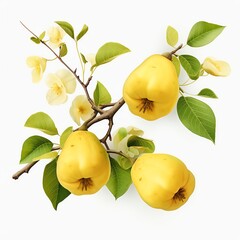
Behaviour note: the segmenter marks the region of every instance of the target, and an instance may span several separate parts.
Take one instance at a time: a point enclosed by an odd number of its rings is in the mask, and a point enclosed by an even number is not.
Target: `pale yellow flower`
[[[47,34],[49,38],[49,45],[53,48],[55,48],[59,47],[62,42],[63,38],[64,37],[66,33],[65,32],[62,28],[57,25],[57,26],[50,27],[47,31]]]
[[[37,56],[29,56],[26,60],[28,67],[32,68],[32,82],[35,83],[39,82],[42,78],[43,76],[43,74],[46,68],[46,63],[48,61],[44,58]]]
[[[231,71],[230,66],[227,62],[221,60],[217,60],[209,57],[205,59],[202,65],[203,70],[208,73],[214,76],[222,76],[224,77],[229,75]]]
[[[135,159],[140,155],[142,151],[142,147],[132,146],[128,147],[128,141],[130,137],[135,136],[141,136],[145,133],[143,131],[137,128],[131,126],[126,128],[123,127],[118,129],[115,133],[113,139],[113,148],[115,151],[122,152],[127,158],[124,157],[119,155],[114,156],[114,160],[115,158],[121,166],[125,169],[127,169],[132,166],[133,163],[131,159]]]
[[[70,94],[74,92],[76,88],[76,81],[75,76],[69,71],[64,69],[56,72],[57,73],[52,73],[48,74],[46,81],[47,85],[49,89],[46,96],[47,100],[50,105],[56,105],[61,104],[67,101],[67,94]]]
[[[70,108],[70,114],[73,120],[79,125],[80,125],[80,119],[84,120],[84,121],[90,118],[94,111],[93,111],[92,107],[87,98],[85,95],[80,95],[76,97],[75,97]]]
[[[92,66],[96,64],[96,59],[95,61],[96,54],[92,53],[87,54],[85,56],[85,60],[86,58],[87,62],[89,62],[91,65]]]

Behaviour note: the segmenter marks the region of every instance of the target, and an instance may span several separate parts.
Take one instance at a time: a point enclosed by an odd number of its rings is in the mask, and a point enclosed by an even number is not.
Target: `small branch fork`
[[[108,120],[108,129],[106,133],[102,139],[100,139],[100,142],[103,143],[108,153],[113,153],[123,155],[123,153],[114,151],[109,149],[107,142],[108,138],[111,142],[112,138],[111,136],[111,132],[113,125],[113,118],[116,112],[123,106],[125,102],[123,98],[120,98],[117,102],[104,105],[96,106],[88,91],[88,87],[91,81],[93,76],[89,77],[86,83],[83,82],[77,74],[77,69],[74,70],[70,68],[68,64],[47,44],[42,40],[40,38],[40,42],[47,47],[64,66],[73,74],[82,87],[90,104],[91,104],[92,108],[94,111],[94,113],[91,118],[90,118],[83,123],[78,129],[77,129],[73,131],[82,130],[86,130],[96,123],[101,121],[104,120]],[[29,172],[30,170],[38,161],[36,161],[28,164],[14,174],[13,174],[12,178],[16,180],[23,174]],[[35,34],[29,29],[21,22],[21,23],[34,37],[38,38],[39,37]],[[61,148],[60,147],[56,147],[52,150],[56,150]]]

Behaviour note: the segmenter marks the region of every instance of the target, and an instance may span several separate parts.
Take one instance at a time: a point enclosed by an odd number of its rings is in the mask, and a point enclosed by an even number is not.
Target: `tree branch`
[[[91,118],[84,122],[78,129],[74,130],[75,131],[82,129],[82,130],[86,130],[92,126],[94,124],[103,120],[104,120],[108,119],[109,123],[108,125],[108,129],[104,137],[100,140],[105,146],[108,151],[110,149],[109,148],[107,144],[107,139],[111,139],[111,132],[113,125],[113,118],[115,114],[122,106],[125,102],[123,98],[119,99],[116,103],[111,103],[106,105],[100,106],[96,106],[89,93],[87,89],[92,79],[92,75],[90,76],[85,84],[80,78],[77,74],[77,69],[74,70],[70,68],[68,64],[64,62],[62,58],[49,46],[43,40],[39,39],[41,43],[47,47],[56,57],[75,77],[77,80],[81,85],[85,92],[86,96],[94,111],[94,113]],[[16,180],[24,173],[28,173],[29,171],[38,161],[33,162],[28,164],[20,170],[13,175],[12,178]],[[21,22],[21,23],[34,37],[38,38],[39,37],[35,34],[29,29]],[[107,110],[103,110],[107,107],[109,107],[109,109]]]
[[[17,180],[22,174],[26,173],[30,172],[28,171],[39,161],[35,161],[33,162],[32,162],[28,164],[20,170],[15,173],[12,177],[13,179]]]

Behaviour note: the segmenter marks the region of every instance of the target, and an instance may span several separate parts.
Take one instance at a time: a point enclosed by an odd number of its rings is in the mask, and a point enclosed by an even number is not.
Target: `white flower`
[[[65,70],[60,70],[55,73],[48,74],[46,81],[47,85],[49,89],[46,96],[47,100],[50,105],[54,105],[61,104],[67,101],[67,94],[70,94],[74,92],[76,88],[76,80],[74,75],[69,71],[64,69]]]
[[[217,60],[209,57],[205,59],[202,65],[203,70],[208,73],[214,76],[228,76],[230,74],[231,70],[229,64],[226,62],[221,60]]]
[[[26,60],[28,67],[32,68],[32,82],[36,83],[40,81],[42,79],[43,75],[44,72],[46,68],[46,64],[47,60],[44,58],[37,56],[29,56]]]
[[[93,111],[92,107],[87,98],[85,95],[79,95],[74,99],[70,108],[70,114],[73,120],[79,125],[80,125],[80,118],[85,121],[86,120],[90,118],[94,111]]]
[[[65,32],[62,28],[57,25],[57,26],[50,27],[47,31],[48,32],[46,32],[49,38],[49,45],[53,48],[55,48],[59,47],[62,42],[64,35],[65,37]]]

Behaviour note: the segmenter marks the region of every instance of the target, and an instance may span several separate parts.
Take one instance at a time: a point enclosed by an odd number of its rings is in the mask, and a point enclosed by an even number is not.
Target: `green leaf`
[[[39,130],[49,135],[57,135],[58,133],[58,131],[53,121],[50,116],[43,112],[38,112],[36,113],[31,115],[26,121],[24,126],[27,127],[34,128]]]
[[[223,30],[226,27],[224,26],[219,25],[211,23],[209,23],[204,21],[200,21],[196,23],[195,23],[191,29],[189,35],[188,34],[187,45],[188,45],[192,47],[201,47],[208,44],[214,40]]]
[[[69,36],[74,39],[74,30],[71,24],[65,21],[56,21],[56,22]]]
[[[53,159],[57,157],[58,156],[58,152],[54,151],[53,151],[46,153],[37,157],[33,158],[32,161],[36,161],[44,159]]]
[[[206,97],[209,98],[213,98],[217,99],[218,98],[216,94],[210,89],[209,88],[205,88],[201,90],[198,94],[198,96]]]
[[[119,165],[122,169],[127,170],[131,168],[133,164],[133,159],[128,158],[130,157],[127,158],[123,156],[119,155],[120,156],[117,156],[116,155],[115,160]]]
[[[45,31],[43,32],[39,35],[39,39],[42,40],[43,40],[43,39],[45,36],[46,32]]]
[[[68,52],[67,45],[65,43],[61,43],[59,47],[60,48],[60,52],[59,53],[60,57],[62,57],[66,56]]]
[[[34,43],[39,44],[40,44],[41,40],[40,39],[35,37],[32,37],[30,38]]]
[[[79,40],[86,34],[88,30],[88,26],[84,24],[84,27],[83,25],[82,29],[77,36],[76,40],[78,41]]]
[[[115,198],[116,199],[117,199],[127,192],[127,191],[132,183],[130,171],[130,169],[126,170],[122,169],[116,161],[112,158],[110,158],[111,164],[111,174],[109,180],[106,185],[109,190],[113,195]]]
[[[97,52],[96,57],[96,66],[98,66],[109,62],[116,58],[116,57],[125,53],[130,52],[130,50],[126,47],[118,43],[114,42],[109,42],[101,46]]]
[[[127,144],[128,147],[136,146],[137,147],[144,147],[144,152],[148,152],[151,153],[155,151],[155,146],[153,141],[148,139],[143,138],[138,136],[132,135],[134,136],[129,137]]]
[[[96,105],[107,104],[111,102],[111,96],[107,89],[105,87],[102,83],[98,81],[96,87],[94,91],[94,101]]]
[[[84,64],[88,63],[87,62],[86,58],[85,57],[81,52],[80,54],[81,58]]]
[[[65,129],[63,133],[61,134],[60,139],[60,147],[63,148],[65,142],[68,137],[73,131],[73,127],[67,127],[69,128]]]
[[[29,163],[35,160],[33,159],[47,153],[49,153],[52,149],[53,143],[49,140],[43,137],[39,136],[32,136],[30,137],[24,141],[22,148],[21,155],[20,163],[22,164],[25,163]]]
[[[166,35],[166,39],[168,44],[173,47],[177,44],[178,40],[178,34],[177,30],[170,26],[167,27]]]
[[[183,97],[183,96],[179,98],[177,105],[177,112],[180,120],[184,126],[192,132],[200,136],[210,140],[214,143],[215,143],[215,133],[216,121],[214,113],[210,107],[205,103],[195,98],[191,97]]]
[[[184,69],[188,75],[192,80],[194,80],[198,79],[201,67],[201,65],[198,59],[193,56],[189,55],[180,55],[179,58],[181,64]]]
[[[55,210],[57,210],[58,204],[68,197],[71,193],[67,190],[61,186],[57,178],[56,171],[57,162],[57,158],[56,158],[48,164],[45,167],[43,175],[43,188],[45,193],[51,202]]]
[[[172,56],[172,61],[174,65],[178,76],[180,75],[180,65],[181,67],[179,60],[176,56]]]

